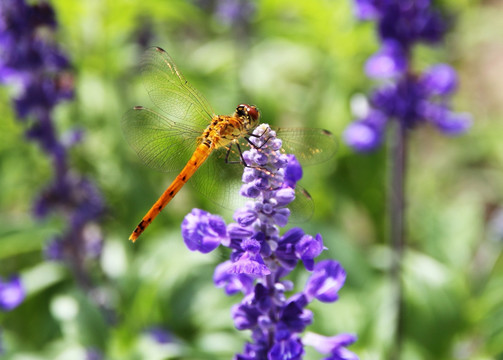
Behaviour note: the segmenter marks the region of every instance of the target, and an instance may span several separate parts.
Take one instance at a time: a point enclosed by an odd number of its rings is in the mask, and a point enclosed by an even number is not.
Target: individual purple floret
[[[457,76],[455,70],[447,64],[437,64],[418,74],[413,72],[411,68],[412,47],[420,42],[433,44],[441,41],[447,29],[446,23],[429,0],[413,0],[409,1],[389,0],[355,0],[355,13],[359,19],[376,21],[378,34],[381,42],[381,49],[367,60],[365,71],[368,77],[389,80],[383,86],[376,88],[369,97],[370,111],[365,118],[358,114],[356,120],[348,126],[344,134],[345,142],[359,152],[367,152],[377,149],[385,136],[386,124],[391,121],[397,121],[403,124],[405,128],[412,129],[421,124],[430,124],[447,136],[463,134],[470,128],[472,121],[468,114],[455,113],[450,110],[450,99],[457,86]],[[378,113],[379,121],[374,119]]]
[[[222,287],[229,296],[241,292],[244,296],[241,302],[233,307],[231,311],[235,326],[238,330],[251,330],[252,341],[246,344],[242,353],[235,356],[236,360],[266,359],[271,360],[303,359],[305,344],[300,334],[313,322],[313,313],[305,307],[312,301],[333,302],[338,299],[338,292],[346,279],[346,273],[340,264],[333,260],[326,260],[316,263],[315,259],[325,249],[321,235],[312,236],[307,234],[300,228],[293,228],[281,235],[280,228],[287,224],[290,213],[288,206],[295,198],[295,184],[302,176],[302,168],[294,156],[281,154],[282,143],[268,125],[261,124],[250,139],[254,146],[242,154],[247,164],[242,177],[243,183],[240,194],[249,199],[245,206],[234,213],[234,222],[226,225],[220,217],[195,208],[182,222],[182,235],[189,249],[206,252],[220,244],[231,249],[230,259],[217,266],[214,275],[214,281],[217,287]],[[300,262],[311,274],[302,292],[289,295],[295,284],[284,279]],[[340,339],[352,339],[352,341],[341,340],[330,347],[331,359],[343,359],[344,355],[351,354],[351,359],[357,359],[355,355],[344,348],[356,339],[353,335],[343,334]]]
[[[7,311],[12,310],[18,306],[24,301],[26,294],[23,286],[19,277],[17,276],[12,276],[9,280],[4,282],[1,278],[0,281],[0,309]]]
[[[330,354],[322,360],[357,360],[358,356],[345,348],[356,341],[356,336],[348,334],[343,334],[331,337],[322,336],[314,333],[308,332],[303,338],[304,343],[313,347],[319,352],[323,354]]]

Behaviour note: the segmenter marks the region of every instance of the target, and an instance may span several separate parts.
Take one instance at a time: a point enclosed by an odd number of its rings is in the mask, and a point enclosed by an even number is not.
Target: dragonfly
[[[128,238],[134,243],[144,231],[189,180],[196,189],[218,204],[225,206],[231,203],[238,192],[239,181],[227,182],[228,179],[239,179],[239,169],[236,164],[247,166],[241,153],[241,149],[251,146],[249,139],[260,120],[260,112],[255,105],[239,104],[232,115],[216,115],[207,101],[184,77],[166,51],[159,47],[154,47],[147,50],[141,59],[141,76],[145,87],[156,109],[136,105],[123,116],[121,126],[125,139],[146,165],[157,170],[168,172],[179,172],[173,181],[145,215]],[[283,150],[287,153],[294,153],[302,165],[322,162],[331,158],[336,151],[337,143],[334,136],[328,130],[303,128],[296,129],[276,128],[277,137],[283,140]],[[300,197],[309,198],[307,193]]]

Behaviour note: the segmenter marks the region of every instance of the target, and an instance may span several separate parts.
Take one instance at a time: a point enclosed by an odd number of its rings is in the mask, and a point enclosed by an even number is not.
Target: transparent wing
[[[138,106],[126,112],[121,122],[121,126],[126,140],[145,164],[157,170],[169,172],[170,171],[180,171],[191,156],[197,146],[197,137],[201,135],[202,130],[183,124],[172,121],[159,113],[150,109]]]
[[[295,190],[295,200],[287,206],[291,211],[289,221],[295,223],[300,223],[309,220],[312,216],[314,212],[315,205],[313,200],[309,193],[301,186],[297,184]]]
[[[338,144],[335,136],[327,130],[307,128],[273,128],[276,132],[277,137],[282,140],[282,146],[285,153],[294,154],[302,165],[311,165],[320,163],[328,160],[334,156],[337,150]]]
[[[153,103],[165,113],[170,120],[177,122],[189,124],[199,127],[204,128],[209,124],[214,113],[206,99],[196,89],[192,87],[177,68],[175,64],[166,51],[158,47],[154,47],[147,50],[142,58],[141,67],[142,78],[145,87]]]
[[[214,150],[210,157],[207,160],[198,170],[188,182],[201,194],[213,202],[227,209],[234,210],[241,206],[245,203],[246,199],[238,194],[243,181],[241,180],[244,168],[239,153],[236,146],[232,145],[229,150],[229,146]],[[241,147],[241,151],[246,151],[249,147],[244,139]]]

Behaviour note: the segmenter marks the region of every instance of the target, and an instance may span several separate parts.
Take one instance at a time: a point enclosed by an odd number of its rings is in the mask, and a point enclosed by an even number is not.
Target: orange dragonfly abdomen
[[[204,141],[198,146],[190,159],[180,173],[149,210],[131,234],[129,240],[135,242],[137,239],[161,211],[174,197],[178,192],[192,176],[208,157],[213,149],[213,146]]]

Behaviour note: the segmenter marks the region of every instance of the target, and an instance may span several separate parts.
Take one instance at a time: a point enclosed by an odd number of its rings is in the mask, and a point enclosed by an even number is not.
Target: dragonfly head
[[[241,104],[236,108],[236,116],[242,119],[247,129],[252,129],[256,127],[259,123],[260,113],[257,107],[253,105]]]

